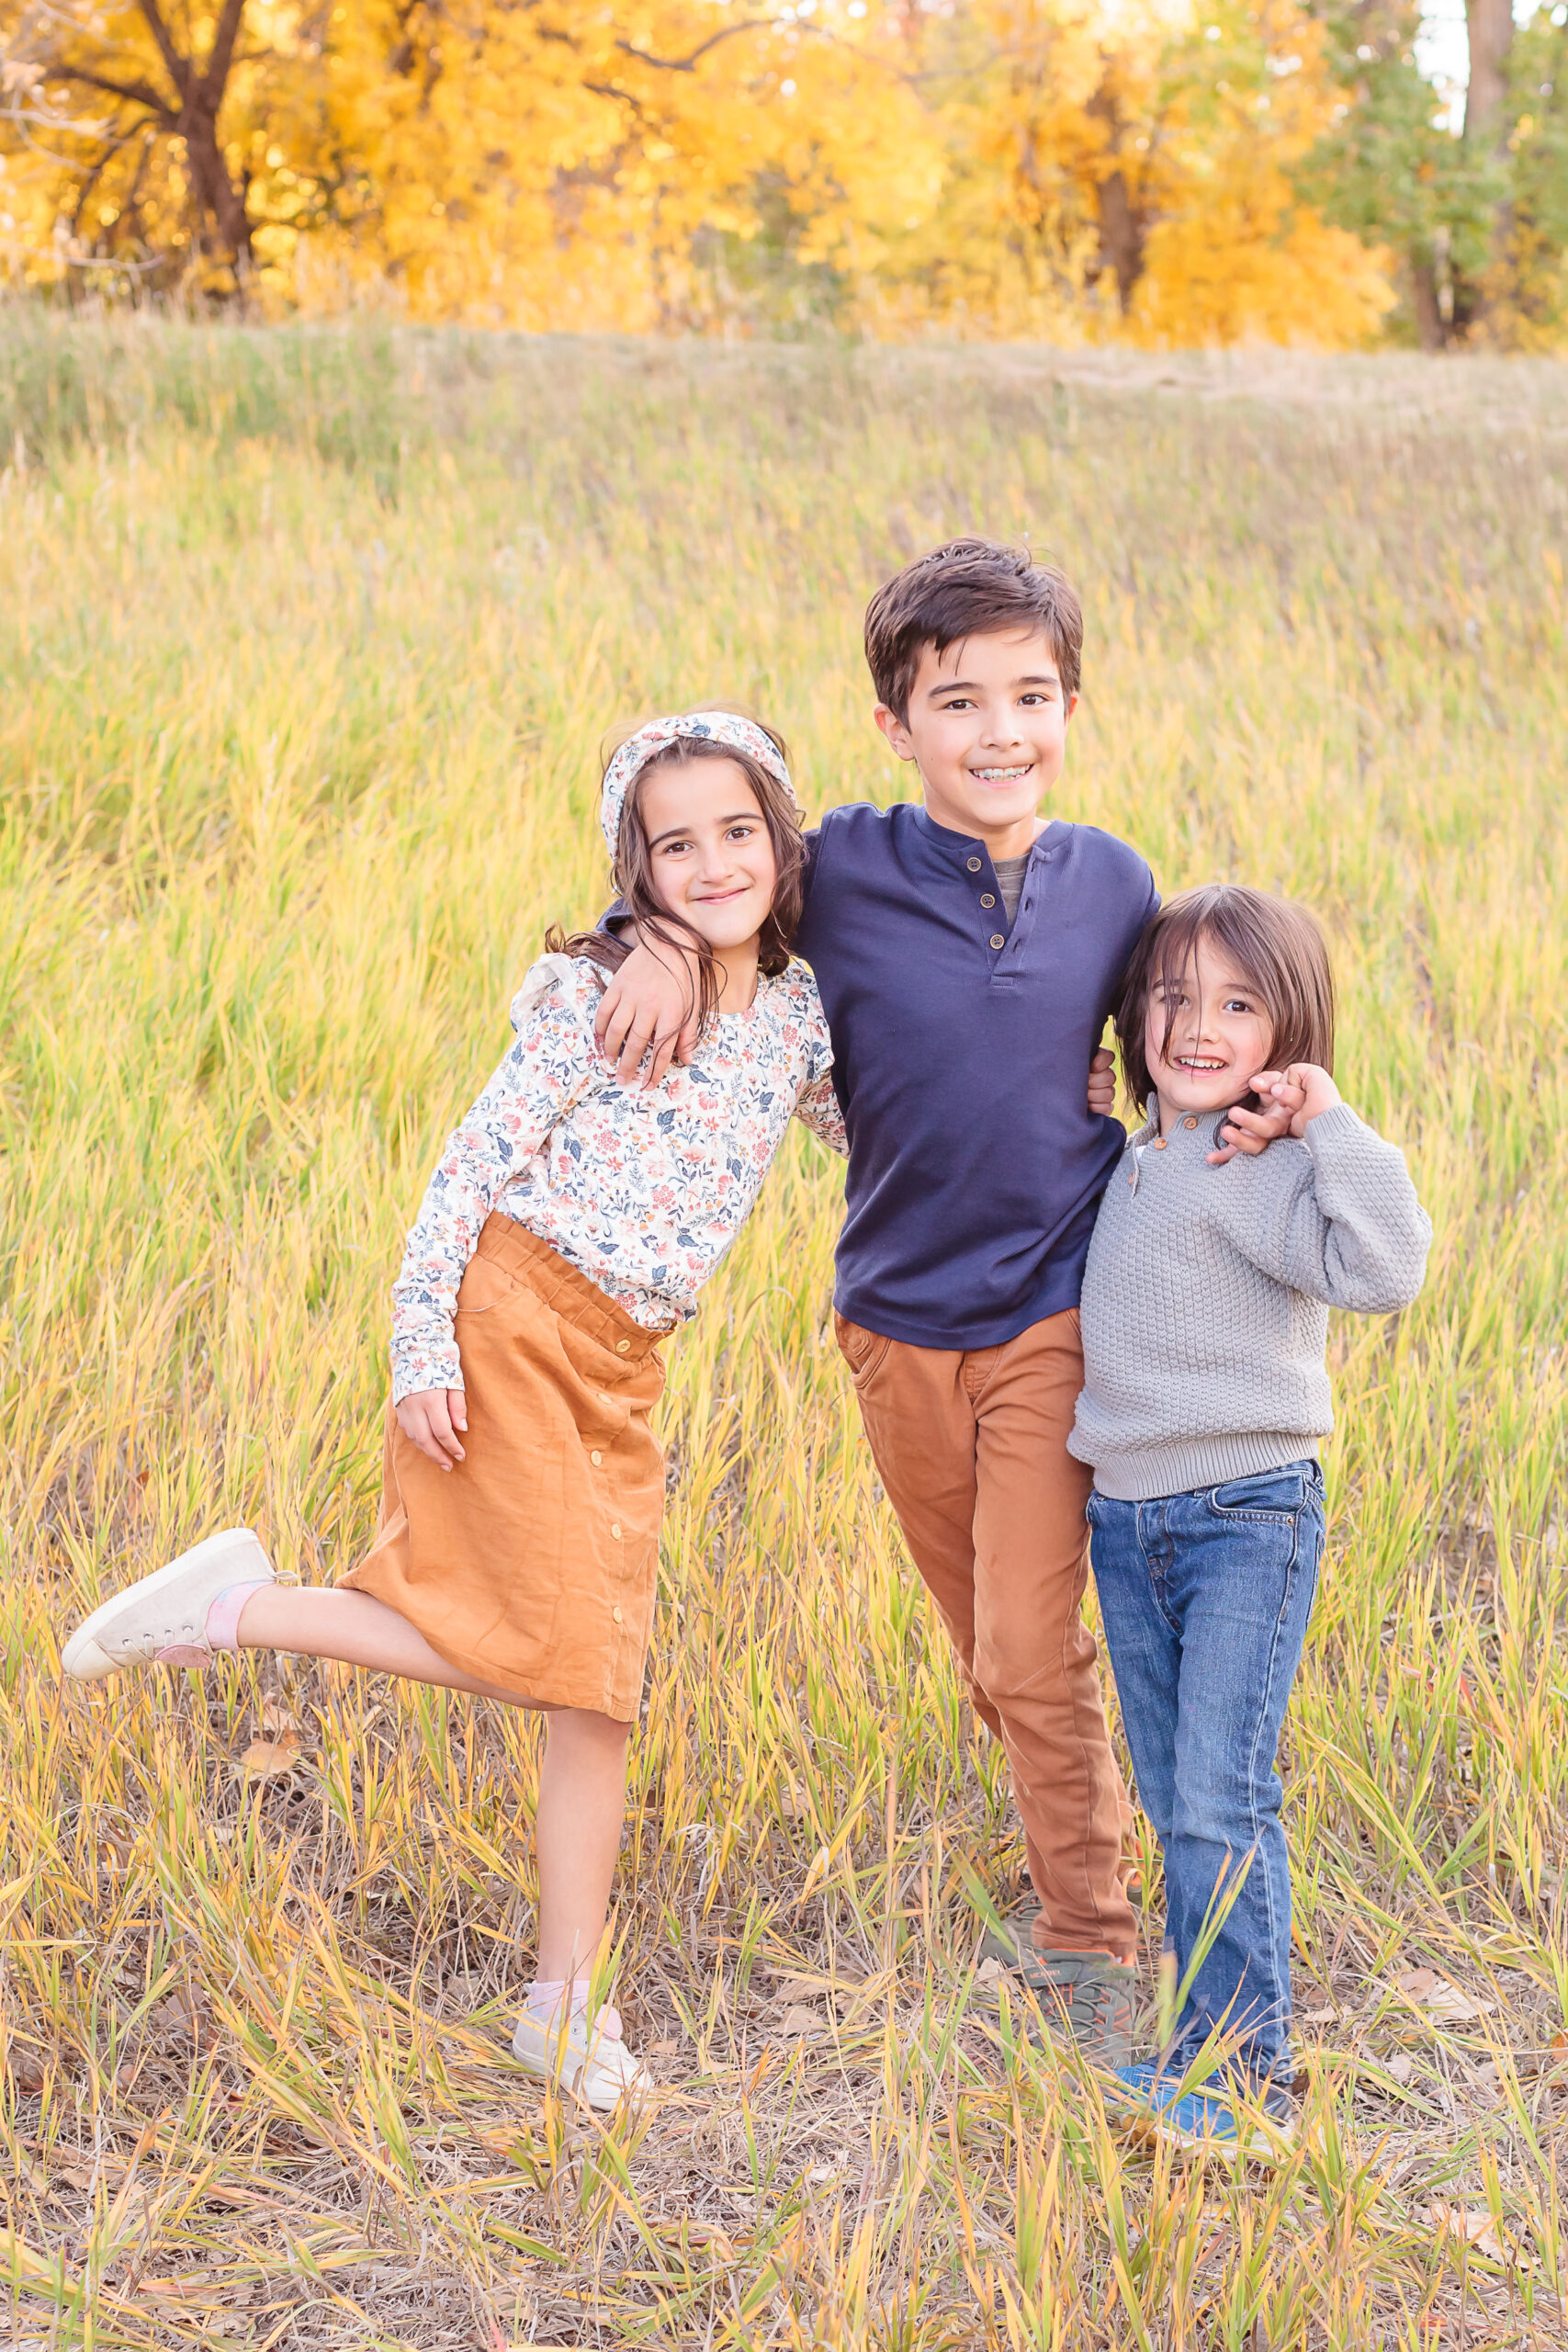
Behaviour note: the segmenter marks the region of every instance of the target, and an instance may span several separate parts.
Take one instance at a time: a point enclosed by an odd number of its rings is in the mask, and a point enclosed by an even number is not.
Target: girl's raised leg
[[[242,1649],[276,1649],[322,1658],[438,1687],[447,1688],[526,1706],[536,1702],[468,1675],[444,1659],[408,1620],[373,1596],[350,1589],[269,1584],[254,1590],[239,1613],[237,1642]]]
[[[264,1550],[249,1530],[225,1530],[109,1598],[89,1615],[62,1646],[62,1669],[73,1679],[96,1682],[127,1668],[203,1666],[215,1653],[273,1648],[529,1707],[542,1702],[466,1674],[445,1660],[407,1619],[372,1595],[344,1589],[280,1587]],[[601,2109],[647,2087],[648,2075],[622,2039],[620,2018],[608,2005],[589,2015],[590,1980],[604,1935],[624,1812],[628,1724],[590,1711],[547,1706],[549,1720],[536,1817],[540,1896],[539,1973],[513,2033],[513,2054],[531,2073],[564,2083]]]

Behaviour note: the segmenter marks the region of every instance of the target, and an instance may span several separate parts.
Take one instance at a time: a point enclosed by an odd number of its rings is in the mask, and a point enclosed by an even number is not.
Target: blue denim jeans
[[[1258,2089],[1284,2091],[1292,2077],[1290,1958],[1292,1905],[1275,1755],[1314,1598],[1325,1532],[1323,1475],[1316,1462],[1305,1461],[1217,1487],[1133,1503],[1092,1493],[1088,1510],[1098,1598],[1142,1805],[1162,1840],[1167,1901],[1166,1941],[1184,1976],[1217,1891],[1226,1894],[1246,1865],[1235,1900],[1183,2003],[1168,2062],[1185,2068],[1215,2028],[1235,2039],[1238,2069]]]

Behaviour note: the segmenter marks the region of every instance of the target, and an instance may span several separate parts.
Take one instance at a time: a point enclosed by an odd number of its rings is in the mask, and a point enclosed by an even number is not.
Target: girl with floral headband
[[[640,1695],[655,1588],[665,1476],[649,1417],[664,1382],[660,1343],[684,1318],[746,1219],[793,1114],[838,1152],[845,1148],[817,983],[789,952],[801,902],[801,820],[780,739],[729,711],[705,710],[651,721],[620,745],[604,774],[601,816],[619,891],[642,925],[696,955],[705,1021],[698,1054],[649,1088],[622,1083],[594,1046],[594,1017],[606,972],[626,951],[606,935],[551,936],[511,1008],[515,1042],[439,1158],[393,1288],[392,1368],[379,1531],[368,1553],[334,1589],[284,1587],[250,1530],[219,1532],[97,1608],[64,1648],[64,1671],[86,1682],[145,1663],[202,1666],[216,1653],[265,1648],[307,1654],[548,1712],[536,1825],[539,1895],[537,1970],[513,2038],[519,2063],[607,2109],[648,2080],[610,2006],[589,2014],[624,1814],[626,1746]]]

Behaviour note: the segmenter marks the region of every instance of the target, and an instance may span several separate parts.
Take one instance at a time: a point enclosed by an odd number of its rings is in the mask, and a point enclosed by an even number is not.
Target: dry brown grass
[[[1,1707],[5,2253],[17,2345],[939,2346],[1556,2346],[1568,2331],[1559,2175],[1564,2110],[1563,1282],[1564,378],[1549,368],[512,345],[423,335],[238,336],[0,319],[0,975]],[[324,1577],[364,1540],[373,1504],[386,1285],[435,1140],[493,1057],[509,990],[549,918],[587,914],[604,886],[590,811],[592,744],[612,718],[717,689],[755,699],[796,737],[814,800],[887,791],[854,640],[865,591],[911,548],[976,523],[1059,551],[1087,589],[1090,686],[1062,807],[1136,839],[1168,886],[1220,872],[1290,887],[1324,911],[1344,975],[1346,1091],[1408,1146],[1438,1232],[1427,1294],[1406,1317],[1339,1329],[1330,1564],[1289,1742],[1307,2132],[1284,2169],[1232,2179],[1150,2154],[1108,2122],[1094,2082],[975,1974],[974,1882],[1005,1894],[1021,1862],[997,1755],[976,1739],[870,1472],[826,1324],[837,1175],[802,1138],[673,1362],[665,1593],[626,1841],[622,2004],[661,2085],[642,2116],[592,2123],[516,2075],[505,2034],[529,1957],[534,1731],[492,1709],[291,1666],[62,1690],[57,1640],[99,1592],[215,1525],[248,1518],[290,1573]],[[261,1735],[298,1761],[259,1781],[240,1761]]]

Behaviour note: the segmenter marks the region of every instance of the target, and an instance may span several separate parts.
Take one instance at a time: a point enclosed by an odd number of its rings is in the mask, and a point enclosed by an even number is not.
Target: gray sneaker
[[[1037,1913],[1032,1907],[987,1932],[981,1949],[986,1956],[996,1958],[1035,1994],[1047,2021],[1068,2030],[1086,2056],[1106,2068],[1124,2068],[1133,2065],[1135,1968],[1100,1953],[1039,1949],[1032,1942],[1032,1925]]]

